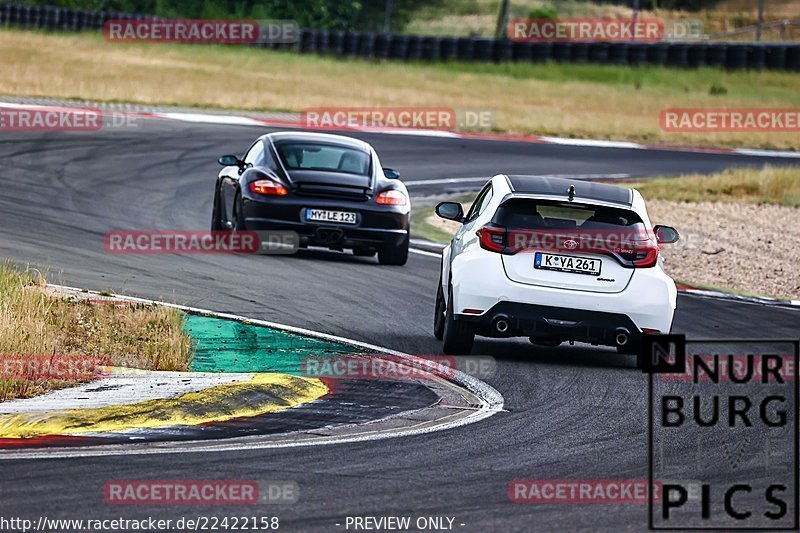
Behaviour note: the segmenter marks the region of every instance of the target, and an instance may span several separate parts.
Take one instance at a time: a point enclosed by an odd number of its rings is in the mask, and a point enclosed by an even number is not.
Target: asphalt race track
[[[545,350],[521,342],[477,341],[475,352],[498,358],[497,375],[484,380],[504,395],[506,411],[473,425],[436,433],[371,442],[288,449],[120,457],[3,461],[0,504],[4,516],[64,518],[155,517],[273,514],[280,517],[283,531],[337,531],[346,515],[452,516],[458,531],[517,531],[646,529],[646,507],[641,505],[529,505],[509,503],[508,483],[516,478],[646,478],[646,377],[613,351],[564,346]],[[117,256],[104,254],[103,234],[110,229],[208,229],[217,155],[242,152],[263,128],[198,125],[142,120],[139,128],[98,133],[21,133],[0,137],[2,168],[0,255],[50,269],[49,279],[72,286],[111,290],[284,323],[348,337],[415,354],[441,353],[431,331],[438,259],[413,253],[405,267],[379,267],[374,259],[310,250],[295,256]],[[376,147],[385,166],[397,168],[406,181],[490,175],[500,172],[540,174],[629,174],[635,176],[715,171],[732,165],[799,164],[799,160],[688,152],[614,149],[357,133]],[[103,501],[103,484],[113,479],[185,479],[201,475],[205,478],[294,480],[302,490],[299,504],[261,510],[211,506],[110,506]],[[732,339],[751,336],[797,338],[800,310],[680,295],[674,329],[691,337]],[[426,191],[447,192],[451,187],[432,185]]]

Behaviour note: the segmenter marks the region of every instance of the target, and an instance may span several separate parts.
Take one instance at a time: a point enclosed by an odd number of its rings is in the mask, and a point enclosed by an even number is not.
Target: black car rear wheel
[[[409,250],[409,237],[407,235],[400,245],[384,245],[379,248],[378,253],[378,260],[381,265],[404,265],[407,261]]]
[[[233,206],[232,221],[233,225],[232,230],[235,231],[246,231],[245,222],[243,213],[241,193],[237,191],[234,201]]]

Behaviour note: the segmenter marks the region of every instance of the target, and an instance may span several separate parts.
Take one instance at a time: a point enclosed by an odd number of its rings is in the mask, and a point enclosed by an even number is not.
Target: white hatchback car
[[[669,333],[676,305],[676,286],[663,270],[659,251],[662,244],[678,240],[677,230],[667,226],[651,226],[642,195],[636,190],[612,185],[557,178],[496,175],[480,191],[466,216],[458,202],[442,202],[435,208],[439,217],[463,223],[444,252],[435,309],[434,334],[443,341],[445,354],[470,354],[476,334],[488,337],[529,337],[534,344],[554,347],[566,341],[615,346],[620,353],[638,353],[642,333]]]

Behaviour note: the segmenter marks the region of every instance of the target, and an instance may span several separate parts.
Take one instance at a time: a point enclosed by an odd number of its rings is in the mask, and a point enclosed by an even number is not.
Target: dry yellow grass
[[[0,34],[0,94],[254,110],[299,111],[309,107],[340,106],[418,106],[492,110],[496,117],[496,130],[516,134],[537,134],[697,145],[745,146],[800,149],[800,137],[790,133],[664,133],[658,125],[661,109],[679,107],[800,107],[800,93],[796,90],[800,74],[769,72],[727,72],[709,69],[693,71],[660,68],[638,69],[584,65],[434,65],[348,61],[239,47],[108,43],[96,35],[59,35],[3,30]],[[727,94],[709,95],[712,84],[726,88]]]
[[[727,170],[713,175],[694,174],[673,178],[654,179],[635,186],[647,199],[660,199],[687,202],[735,202],[778,205],[794,207],[800,207],[800,167],[776,167],[766,166],[761,169],[743,168]]]
[[[36,376],[19,379],[13,370],[21,359],[55,357],[61,360],[71,357],[81,360],[96,358],[108,361],[113,365],[162,370],[186,370],[191,356],[191,341],[183,330],[183,316],[178,310],[148,305],[127,305],[121,306],[94,303],[84,300],[70,300],[45,293],[45,280],[28,270],[20,270],[7,262],[0,265],[0,363],[5,370],[0,374],[0,401],[18,397],[28,397],[53,389],[73,385],[75,381]]]

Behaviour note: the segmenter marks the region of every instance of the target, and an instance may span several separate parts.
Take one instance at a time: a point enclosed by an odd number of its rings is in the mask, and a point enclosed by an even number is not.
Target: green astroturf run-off
[[[194,343],[195,353],[190,366],[190,370],[200,372],[277,372],[297,375],[301,375],[302,360],[307,357],[338,356],[365,353],[365,351],[345,345],[286,332],[271,328],[211,317],[194,315],[187,315],[184,328]]]

